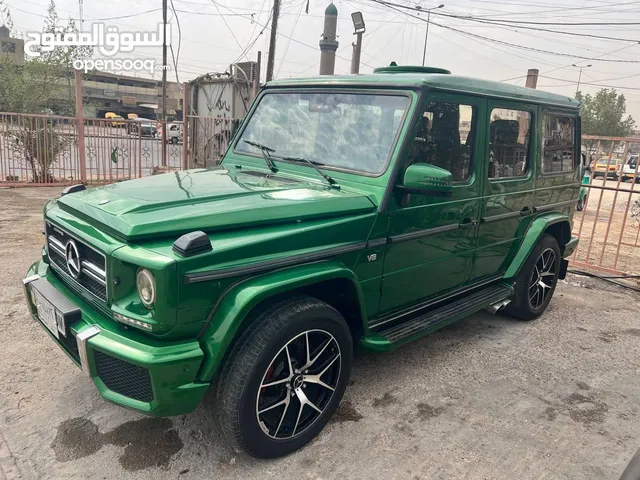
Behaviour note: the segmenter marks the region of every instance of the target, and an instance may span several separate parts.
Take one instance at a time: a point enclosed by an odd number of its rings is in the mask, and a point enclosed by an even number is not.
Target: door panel
[[[402,308],[462,285],[469,279],[470,270],[482,200],[476,155],[479,147],[478,142],[484,139],[484,129],[478,119],[483,118],[486,103],[485,99],[443,93],[431,95],[425,105],[425,114],[417,128],[418,133],[406,165],[418,162],[433,164],[451,171],[454,177],[453,195],[447,198],[404,193],[397,191],[390,205],[389,228],[389,242],[385,255],[382,298],[380,308],[381,313]]]
[[[382,301],[380,310],[384,311],[410,304],[461,285],[467,280],[477,227],[473,225],[469,228],[460,228],[462,222],[477,219],[480,212],[480,198],[466,200],[455,200],[445,203],[425,201],[423,205],[416,205],[396,211],[391,217],[391,242],[386,249]]]
[[[513,102],[503,102],[489,99],[487,112],[488,134],[487,151],[487,174],[481,220],[478,229],[478,236],[470,281],[476,280],[483,277],[503,273],[506,269],[513,251],[520,242],[524,230],[519,226],[533,214],[534,204],[535,176],[539,152],[536,125],[537,117],[537,106]]]

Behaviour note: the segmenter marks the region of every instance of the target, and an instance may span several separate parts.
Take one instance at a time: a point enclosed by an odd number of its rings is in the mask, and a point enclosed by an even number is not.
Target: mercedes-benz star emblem
[[[66,256],[67,268],[71,276],[78,280],[81,273],[81,262],[77,247],[74,241],[71,240],[66,243]]]

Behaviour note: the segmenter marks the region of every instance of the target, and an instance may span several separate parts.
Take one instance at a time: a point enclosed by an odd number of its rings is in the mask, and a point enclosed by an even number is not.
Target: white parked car
[[[166,142],[174,144],[182,143],[183,139],[183,128],[182,124],[178,123],[168,123],[167,126]],[[158,131],[158,138],[162,138],[162,127],[160,127]]]
[[[627,161],[621,166],[620,171],[621,180],[626,181],[631,179],[635,179],[635,181],[640,183],[640,168],[638,165],[638,160],[639,156],[636,154],[634,155],[630,155]]]

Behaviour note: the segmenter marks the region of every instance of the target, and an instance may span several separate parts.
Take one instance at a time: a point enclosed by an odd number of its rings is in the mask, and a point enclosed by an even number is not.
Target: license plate
[[[58,324],[57,324],[55,307],[34,288],[32,288],[31,291],[34,298],[34,302],[36,306],[38,318],[56,338],[59,338]]]

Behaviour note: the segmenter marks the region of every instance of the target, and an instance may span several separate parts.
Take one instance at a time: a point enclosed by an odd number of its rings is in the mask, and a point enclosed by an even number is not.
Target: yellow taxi
[[[620,168],[621,163],[622,163],[620,159],[614,158],[609,159],[608,155],[599,159],[596,163],[594,167],[594,177],[605,176],[610,177],[616,179]]]

